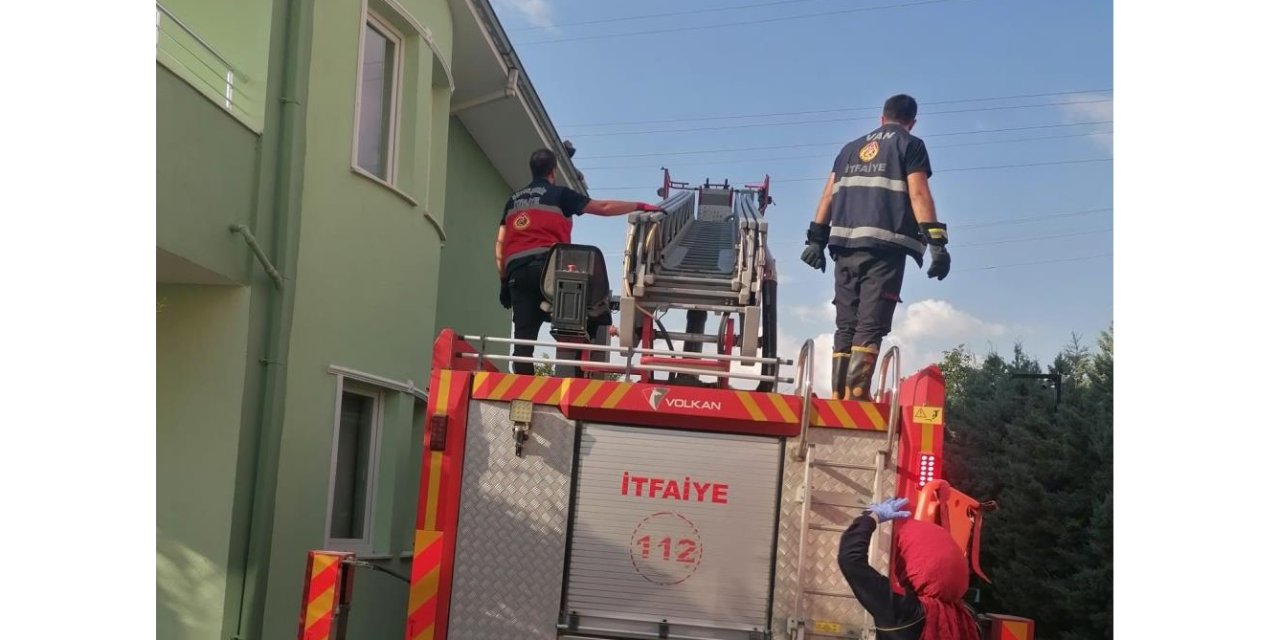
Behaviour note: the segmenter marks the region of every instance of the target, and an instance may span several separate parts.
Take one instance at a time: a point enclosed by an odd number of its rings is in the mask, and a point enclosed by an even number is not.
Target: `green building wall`
[[[508,186],[492,166],[466,129],[456,117],[449,122],[449,160],[445,228],[448,241],[444,249],[444,260],[453,276],[442,278],[436,324],[440,329],[451,328],[463,335],[510,336],[510,314],[498,304],[499,285],[492,253],[503,204],[510,193]]]
[[[158,306],[156,331],[157,489],[157,637],[172,640],[201,640],[230,637],[227,603],[240,595],[238,576],[229,576],[236,533],[232,526],[236,495],[236,476],[241,444],[241,417],[245,377],[245,356],[249,331],[249,288],[232,286],[163,285],[157,287]]]
[[[212,100],[221,100],[225,94],[226,62],[235,69],[232,112],[247,128],[261,132],[265,117],[273,6],[274,0],[161,0],[157,3],[168,13],[157,16],[157,59],[173,72]]]
[[[289,361],[263,638],[288,637],[296,628],[306,550],[324,547],[337,388],[330,366],[344,367],[395,380],[411,380],[422,389],[428,380],[441,262],[441,236],[429,216],[442,210],[446,195],[430,188],[446,165],[448,93],[435,91],[436,65],[427,45],[402,26],[407,40],[399,145],[399,178],[393,189],[351,169],[351,152],[362,3],[356,0],[314,4],[301,223],[293,321],[289,339]],[[409,560],[400,557],[412,549],[412,515],[416,510],[417,469],[420,464],[421,426],[414,424],[414,396],[386,391],[373,517],[373,556],[406,574]],[[361,600],[376,598],[377,609],[366,607],[352,619],[351,637],[382,637],[402,625],[407,606],[407,589],[384,576],[361,574]],[[447,33],[452,23],[428,24],[427,5],[448,16],[446,0],[422,0],[400,4],[435,33]]]
[[[157,637],[179,640],[264,640],[296,636],[306,551],[324,546],[337,395],[335,365],[426,387],[434,336],[445,326],[467,333],[506,335],[510,316],[498,305],[492,251],[497,214],[510,190],[460,121],[449,115],[451,94],[443,70],[450,66],[453,20],[448,0],[402,0],[397,4],[430,31],[440,57],[406,24],[400,26],[410,43],[406,60],[398,180],[394,190],[352,170],[351,153],[362,0],[305,1],[291,14],[288,0],[165,0],[165,6],[255,82],[262,102],[247,115],[225,106],[182,65],[164,56],[164,35],[157,35]],[[373,553],[363,557],[402,574],[409,574],[425,407],[413,394],[385,390],[373,525]],[[360,570],[348,637],[402,638],[408,586],[382,574]],[[277,290],[232,225],[246,224],[285,278]],[[302,77],[289,95],[289,69],[301,68]],[[296,46],[288,31],[299,23]]]
[[[252,224],[258,172],[257,159],[259,136],[247,129],[166,67],[157,64],[156,165],[157,249],[166,253],[164,260],[174,261],[172,277],[188,281],[203,279],[208,284],[246,283],[250,266],[243,241],[230,234],[229,227],[234,224]]]

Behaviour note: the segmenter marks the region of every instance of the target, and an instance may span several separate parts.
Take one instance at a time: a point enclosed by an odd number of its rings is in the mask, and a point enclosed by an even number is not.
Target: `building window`
[[[389,184],[395,183],[395,149],[401,69],[403,53],[403,38],[385,21],[370,12],[366,17],[363,28],[358,93],[355,163],[358,168]]]
[[[371,525],[377,478],[378,445],[382,419],[383,395],[378,389],[339,378],[340,395],[336,420],[333,458],[332,485],[329,509],[328,538],[330,547],[369,552],[372,538]]]

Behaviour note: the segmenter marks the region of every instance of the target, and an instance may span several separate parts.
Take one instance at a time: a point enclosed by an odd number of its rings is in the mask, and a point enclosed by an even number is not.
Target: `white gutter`
[[[488,43],[496,56],[506,63],[509,79],[514,76],[516,94],[527,114],[533,122],[544,145],[556,154],[561,169],[557,174],[563,184],[587,194],[585,182],[578,179],[577,171],[567,153],[551,120],[532,85],[528,80],[528,76],[488,0],[467,0],[467,4],[476,20],[483,28]],[[484,98],[499,99],[507,96],[493,98],[494,93]]]
[[[508,69],[508,83],[506,87],[486,95],[482,96],[460,103],[455,104],[451,106],[450,113],[455,114],[499,100],[514,97],[518,94],[518,79],[520,74],[518,69]]]

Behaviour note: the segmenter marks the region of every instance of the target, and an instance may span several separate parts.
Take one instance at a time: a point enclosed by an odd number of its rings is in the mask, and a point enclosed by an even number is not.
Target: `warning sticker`
[[[942,407],[926,406],[916,406],[913,412],[913,421],[919,424],[924,424],[937,425],[942,424],[942,419],[943,411]]]
[[[839,634],[843,633],[843,629],[841,625],[833,622],[819,621],[815,621],[814,626],[815,632],[829,634]]]

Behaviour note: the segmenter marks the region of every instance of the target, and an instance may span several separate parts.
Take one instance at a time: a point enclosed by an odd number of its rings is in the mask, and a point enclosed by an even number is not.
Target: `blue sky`
[[[654,201],[664,165],[681,181],[758,181],[767,173],[775,179],[769,241],[782,273],[780,327],[787,349],[796,349],[804,338],[815,338],[824,364],[833,328],[832,275],[811,270],[799,261],[804,235],[831,162],[843,143],[877,126],[878,107],[887,96],[904,91],[918,98],[921,111],[915,132],[929,145],[935,173],[932,182],[940,218],[950,226],[954,270],[941,284],[910,265],[892,337],[904,350],[909,372],[936,358],[942,350],[964,342],[981,354],[993,348],[1007,355],[1016,341],[1046,364],[1076,331],[1090,343],[1112,319],[1112,34],[1111,3],[1044,0],[750,0],[615,2],[584,0],[494,0],[494,4],[561,136],[573,140],[593,197]],[[575,241],[600,245],[611,256],[621,249],[625,223],[587,216],[575,225]],[[698,12],[684,15],[596,22],[674,12]]]

